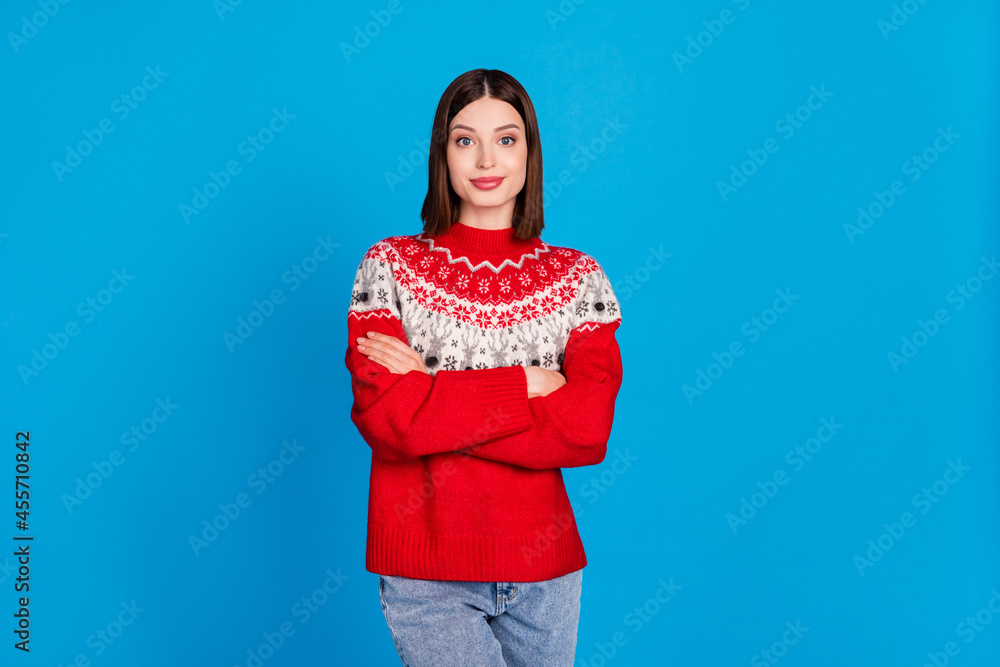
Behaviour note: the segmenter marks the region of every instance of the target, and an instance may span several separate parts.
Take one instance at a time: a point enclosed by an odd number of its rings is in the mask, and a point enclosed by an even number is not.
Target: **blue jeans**
[[[428,580],[389,575],[379,575],[379,593],[382,609],[397,652],[404,667],[442,666],[480,667],[572,667],[575,656],[583,568],[562,576],[538,582],[477,582]]]

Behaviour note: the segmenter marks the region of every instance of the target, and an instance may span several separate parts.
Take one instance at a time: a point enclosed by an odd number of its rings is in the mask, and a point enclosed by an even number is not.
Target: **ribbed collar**
[[[448,231],[434,238],[436,243],[458,251],[464,253],[492,255],[517,255],[534,249],[538,243],[538,239],[523,240],[517,237],[515,228],[511,227],[495,230],[482,229],[466,225],[460,222],[453,222]]]

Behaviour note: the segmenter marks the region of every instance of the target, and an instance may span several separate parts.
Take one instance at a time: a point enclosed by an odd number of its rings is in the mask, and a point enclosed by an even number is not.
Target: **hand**
[[[561,373],[554,371],[541,368],[537,366],[526,366],[524,368],[527,379],[528,395],[529,399],[535,397],[545,396],[566,384],[566,379]]]
[[[412,370],[428,373],[427,369],[421,356],[414,350],[396,337],[376,332],[367,332],[367,338],[357,338],[358,351],[365,355],[370,359],[386,367],[394,374],[405,374]]]

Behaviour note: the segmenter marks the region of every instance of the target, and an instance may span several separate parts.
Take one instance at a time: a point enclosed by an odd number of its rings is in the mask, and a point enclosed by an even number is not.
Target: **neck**
[[[467,201],[463,200],[459,203],[459,208],[457,220],[470,227],[493,230],[506,228],[511,226],[515,209],[516,200],[512,198],[500,206],[476,206]]]
[[[535,246],[537,239],[523,240],[517,237],[515,228],[511,226],[497,229],[488,229],[471,226],[461,222],[455,221],[451,226],[448,231],[435,238],[437,242],[462,253],[492,255],[509,255],[522,253],[528,251]]]

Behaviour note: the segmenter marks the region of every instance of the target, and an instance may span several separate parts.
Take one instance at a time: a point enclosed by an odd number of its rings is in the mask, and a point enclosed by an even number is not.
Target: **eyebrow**
[[[494,133],[498,133],[503,130],[512,128],[520,130],[520,126],[515,123],[512,123],[501,127],[495,128]],[[454,126],[451,131],[453,132],[458,129],[464,129],[476,133],[476,129],[463,125],[459,124]]]

